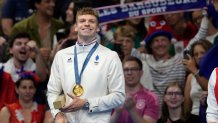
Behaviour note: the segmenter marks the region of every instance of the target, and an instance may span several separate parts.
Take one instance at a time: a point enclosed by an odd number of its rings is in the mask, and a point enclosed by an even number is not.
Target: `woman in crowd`
[[[204,77],[199,75],[199,63],[204,54],[212,47],[212,45],[209,41],[205,40],[201,40],[196,42],[191,46],[191,49],[190,54],[187,54],[187,58],[183,60],[183,63],[187,69],[190,73],[187,77],[186,85],[185,90],[185,106],[187,111],[190,112],[195,115],[199,115],[200,102],[200,98],[201,94],[203,91],[207,91],[208,80]]]
[[[158,123],[198,123],[199,121],[198,117],[187,112],[185,112],[184,107],[184,94],[182,86],[178,83],[172,83],[168,85],[165,90],[164,95],[162,108],[162,112],[161,117],[158,121]]]
[[[42,123],[44,118],[45,107],[46,106],[37,104],[34,100],[34,96],[36,92],[36,84],[39,79],[35,74],[31,73],[22,73],[21,77],[20,78],[16,83],[16,87],[15,88],[18,95],[18,101],[14,103],[10,104],[8,104],[4,107],[1,109],[0,116],[0,122],[3,123]]]

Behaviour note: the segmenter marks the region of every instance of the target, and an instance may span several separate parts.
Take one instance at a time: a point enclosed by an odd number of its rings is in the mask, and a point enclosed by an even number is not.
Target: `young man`
[[[218,68],[215,68],[212,73],[209,80],[208,89],[208,95],[207,102],[208,106],[207,111],[207,122],[210,123],[217,123],[218,121]]]
[[[150,71],[146,62],[144,61],[143,60],[142,55],[139,51],[134,48],[134,41],[136,33],[135,29],[132,26],[126,25],[122,26],[119,26],[116,30],[114,34],[115,43],[114,44],[114,49],[116,45],[120,45],[120,49],[116,51],[118,52],[119,55],[119,52],[117,51],[121,51],[120,54],[122,60],[126,58],[127,57],[132,56],[137,58],[141,60],[142,60],[143,64],[143,74],[140,81],[142,85],[146,88],[152,89],[153,91],[152,78]]]
[[[54,19],[53,16],[55,4],[55,0],[29,0],[32,9],[33,8],[34,9],[34,13],[29,17],[15,24],[12,29],[11,34],[12,36],[18,34],[16,33],[24,32],[28,32],[32,40],[36,41],[37,46],[40,48],[39,50],[46,65],[50,63],[46,63],[49,61],[51,50],[55,44],[55,43],[53,40],[53,38],[56,33],[59,29],[63,28],[63,23],[58,20]]]
[[[130,57],[125,58],[123,62],[123,66],[125,79],[125,84],[126,94],[127,96],[124,105],[121,107],[116,108],[111,118],[111,123],[156,123],[156,122],[159,117],[160,109],[159,104],[159,100],[156,94],[148,89],[144,88],[140,82],[140,78],[142,77],[143,73],[142,67],[143,65],[141,61],[138,58],[129,56]]]
[[[0,83],[0,91],[1,89],[0,98],[0,107],[1,109],[1,104],[8,103],[14,103],[12,102],[16,101],[16,96],[14,83],[20,78],[19,74],[25,72],[36,72],[36,74],[40,77],[40,81],[45,81],[45,80],[47,77],[47,71],[44,66],[42,60],[41,56],[39,52],[37,52],[37,48],[33,45],[31,43],[35,41],[30,41],[30,38],[28,34],[26,33],[18,33],[18,34],[11,38],[11,39],[9,43],[9,51],[12,56],[6,63],[0,63],[0,68],[2,68],[2,73],[3,73],[1,77],[2,81]],[[34,62],[29,56],[31,52],[30,49],[34,49],[34,51],[36,54],[36,63],[34,63]]]
[[[110,119],[111,112],[113,108],[117,107],[123,103],[125,99],[124,78],[121,61],[116,53],[106,48],[99,44],[96,37],[99,30],[98,25],[98,13],[91,8],[83,8],[77,12],[76,21],[76,31],[78,31],[78,40],[74,46],[58,51],[55,57],[52,65],[50,78],[47,86],[48,90],[47,94],[48,100],[49,105],[53,116],[55,118],[55,122],[78,122],[82,123],[89,122],[97,122],[108,123]],[[62,93],[62,90],[66,98],[65,106],[59,109],[54,109],[53,103],[58,97]]]
[[[14,82],[16,82],[19,78],[19,77],[18,73],[28,71],[30,72],[33,71],[37,73],[41,79],[41,81],[44,81],[46,78],[47,71],[44,66],[41,55],[38,51],[38,49],[35,43],[31,39],[28,33],[19,33],[13,36],[12,36],[9,42],[9,52],[12,56],[7,62],[3,64],[4,67],[4,71],[10,74]],[[30,54],[33,52],[34,52],[36,56],[35,62],[30,58]]]

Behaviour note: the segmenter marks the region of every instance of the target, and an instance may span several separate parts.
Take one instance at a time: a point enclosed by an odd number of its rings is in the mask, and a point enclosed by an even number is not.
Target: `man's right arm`
[[[54,109],[53,103],[58,97],[62,91],[62,88],[60,78],[60,70],[59,68],[60,66],[58,54],[56,55],[51,68],[50,76],[49,81],[47,87],[48,91],[47,89],[47,98],[49,106],[51,110],[52,115],[54,118],[59,111],[60,113],[60,110],[56,109]]]

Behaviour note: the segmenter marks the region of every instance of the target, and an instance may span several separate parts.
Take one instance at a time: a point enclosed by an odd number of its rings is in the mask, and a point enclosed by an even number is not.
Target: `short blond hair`
[[[84,7],[80,9],[77,11],[76,18],[76,22],[78,18],[78,16],[83,15],[92,15],[96,17],[98,24],[99,22],[99,17],[98,12],[94,9],[90,7]]]

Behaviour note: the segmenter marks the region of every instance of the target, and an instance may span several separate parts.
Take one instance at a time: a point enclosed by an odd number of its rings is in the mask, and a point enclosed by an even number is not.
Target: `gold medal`
[[[84,90],[82,86],[78,84],[76,84],[73,89],[73,94],[74,92],[75,96],[79,97],[80,96],[84,93]]]

